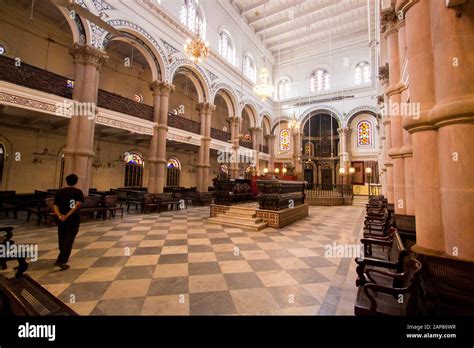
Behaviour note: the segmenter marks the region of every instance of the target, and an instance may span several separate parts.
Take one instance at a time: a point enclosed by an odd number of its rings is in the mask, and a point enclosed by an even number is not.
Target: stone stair
[[[353,206],[360,206],[365,207],[368,202],[368,196],[360,196],[354,195],[353,198]]]
[[[218,213],[217,216],[208,219],[208,222],[222,225],[226,225],[244,228],[259,230],[263,229],[267,227],[267,223],[263,222],[262,219],[256,216],[256,209],[247,207],[230,206],[228,210],[223,213]]]

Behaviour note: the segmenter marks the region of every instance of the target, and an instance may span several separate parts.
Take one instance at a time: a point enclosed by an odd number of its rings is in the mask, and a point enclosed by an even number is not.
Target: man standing
[[[55,196],[54,205],[54,211],[59,218],[58,229],[59,254],[54,266],[59,266],[63,271],[70,267],[67,263],[71,253],[74,241],[79,229],[80,222],[79,209],[83,201],[84,203],[84,196],[82,190],[73,187],[78,183],[78,177],[74,174],[69,174],[66,178],[67,187],[59,190]]]

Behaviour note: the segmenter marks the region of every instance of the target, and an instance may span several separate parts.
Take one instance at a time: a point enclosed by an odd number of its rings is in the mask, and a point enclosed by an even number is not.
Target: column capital
[[[418,0],[398,0],[396,1],[395,10],[398,15],[399,13],[399,17],[403,18],[404,19],[407,12],[410,8],[418,2],[420,1]]]
[[[198,111],[201,113],[202,112],[208,112],[212,113],[216,108],[216,107],[213,103],[205,102],[201,102],[197,104],[196,109]]]
[[[388,62],[384,65],[379,67],[378,78],[381,82],[382,85],[390,83],[389,82],[389,64]]]
[[[227,116],[226,121],[232,124],[238,124],[240,122],[240,118],[237,116],[230,116],[232,117],[228,117]]]
[[[105,51],[101,50],[90,45],[84,44],[75,43],[69,47],[69,52],[73,58],[75,63],[86,64],[95,66],[96,68],[100,68],[103,64],[107,62],[109,58]]]
[[[380,15],[381,15],[381,33],[385,34],[386,38],[391,35],[397,32],[398,28],[397,27],[397,23],[399,19],[397,15],[397,14],[393,8],[389,8],[387,9],[382,11]]]
[[[344,128],[338,128],[337,130],[338,134],[343,135],[347,135],[351,132],[351,128],[347,127],[342,127]]]
[[[175,90],[175,86],[167,82],[155,80],[156,81],[151,82],[149,85],[150,90],[153,91],[154,94],[167,95],[174,92]]]
[[[252,132],[257,132],[261,130],[263,128],[259,127],[251,127],[248,129]]]
[[[269,140],[271,140],[275,139],[276,135],[272,134],[265,134],[264,137]]]

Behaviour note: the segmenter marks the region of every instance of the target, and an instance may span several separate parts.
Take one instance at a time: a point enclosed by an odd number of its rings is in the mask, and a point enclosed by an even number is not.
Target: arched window
[[[356,65],[355,70],[355,83],[358,85],[363,84],[367,84],[371,83],[371,73],[370,64],[367,62],[361,62]]]
[[[235,52],[235,47],[232,39],[230,35],[227,31],[223,30],[219,33],[219,54],[230,63],[235,66],[236,65]]]
[[[180,182],[180,177],[181,165],[180,161],[176,158],[172,157],[168,159],[167,166],[167,186],[170,187],[178,187]]]
[[[314,147],[312,143],[310,142],[306,142],[304,147],[304,151],[305,155],[312,156],[313,156],[314,152]]]
[[[330,75],[328,71],[324,69],[318,69],[312,73],[309,79],[309,88],[310,92],[318,92],[328,90],[330,89]]]
[[[125,170],[125,174],[124,187],[142,187],[143,172],[143,168],[144,162],[142,157],[139,153],[131,152],[127,152],[124,154]]]
[[[257,73],[255,63],[253,58],[248,54],[246,54],[244,58],[244,75],[248,78],[254,83],[256,83],[256,77]]]
[[[291,81],[288,77],[282,77],[278,83],[278,99],[284,99],[290,97]]]
[[[202,39],[205,39],[206,31],[206,24],[203,11],[198,4],[198,1],[194,0],[184,0],[180,13],[180,17],[181,23],[185,25],[190,31],[201,36]]]
[[[5,164],[6,151],[5,147],[3,143],[0,143],[0,184],[2,183],[3,177],[4,164]]]
[[[282,129],[280,132],[280,150],[282,151],[286,151],[290,150],[290,140],[291,138],[289,129]]]
[[[360,121],[357,126],[357,136],[358,141],[357,146],[361,147],[368,146],[372,146],[372,126],[370,122],[363,120],[365,121]]]

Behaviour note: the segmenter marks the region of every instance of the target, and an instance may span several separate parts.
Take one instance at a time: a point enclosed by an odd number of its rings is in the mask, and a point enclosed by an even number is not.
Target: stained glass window
[[[367,121],[360,121],[358,124],[358,146],[371,146],[372,144],[372,134],[371,124]]]
[[[143,169],[143,159],[141,155],[137,153],[129,152],[124,153],[124,162],[126,163],[125,168],[125,174],[124,187],[142,187]]]
[[[72,89],[73,87],[74,89],[74,81],[72,80],[67,80],[67,87]]]
[[[142,165],[143,163],[143,159],[141,155],[137,153],[128,153],[128,152],[124,154],[124,160],[126,164]]]
[[[304,150],[306,155],[312,156],[313,154],[313,147],[312,143],[308,142],[305,145]]]
[[[289,129],[284,129],[280,131],[280,150],[282,151],[286,151],[290,150],[290,133]]]
[[[248,142],[250,142],[252,140],[251,135],[250,133],[246,133],[243,137],[244,140]]]
[[[178,159],[174,157],[170,157],[168,160],[167,165],[167,186],[170,187],[175,187],[179,186],[180,180],[181,163]]]
[[[172,157],[168,159],[167,167],[170,168],[175,168],[180,169],[181,167],[180,161],[177,159],[173,157]]]

